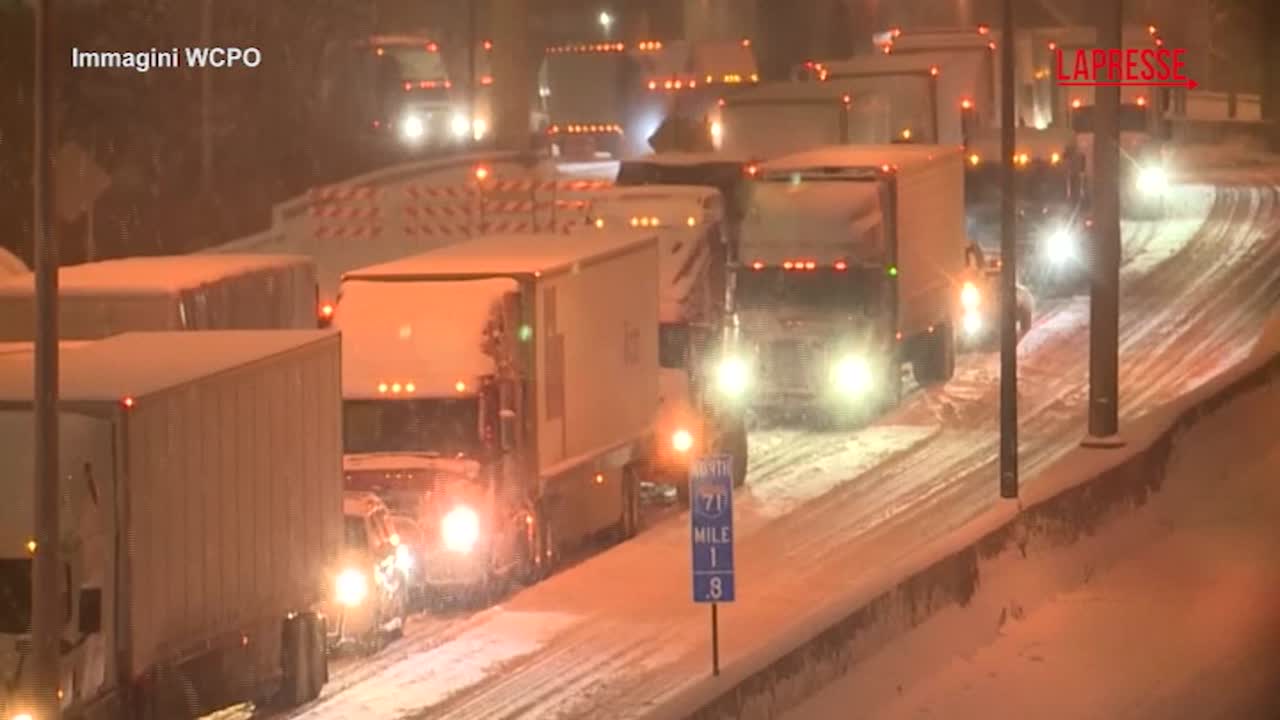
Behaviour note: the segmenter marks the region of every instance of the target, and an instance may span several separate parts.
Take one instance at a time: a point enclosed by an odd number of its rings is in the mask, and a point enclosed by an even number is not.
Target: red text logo
[[[1184,74],[1184,49],[1157,48],[1104,49],[1100,48],[1065,51],[1060,48],[1056,49],[1057,84],[1064,86],[1175,86],[1193,89],[1199,84]]]

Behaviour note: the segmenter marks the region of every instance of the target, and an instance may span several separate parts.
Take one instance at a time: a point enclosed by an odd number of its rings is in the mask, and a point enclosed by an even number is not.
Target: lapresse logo
[[[1185,49],[1172,49],[1161,46],[1152,48],[1085,48],[1070,50],[1056,49],[1056,79],[1060,86],[1111,86],[1182,87],[1193,89],[1199,85],[1185,73]]]

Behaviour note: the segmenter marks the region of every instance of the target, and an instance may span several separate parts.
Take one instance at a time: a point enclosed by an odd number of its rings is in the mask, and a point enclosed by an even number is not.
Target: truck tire
[[[313,700],[319,696],[323,688],[329,682],[329,656],[327,644],[326,621],[324,617],[316,613],[306,613],[305,616],[309,625],[311,646],[310,660],[311,678],[311,685],[309,689],[309,700]]]
[[[622,473],[622,513],[615,531],[616,541],[621,542],[634,537],[638,534],[640,522],[640,510],[639,503],[640,487],[645,474],[642,463],[631,463],[624,467]]]
[[[955,336],[951,325],[945,323],[935,327],[935,331],[921,338],[912,365],[913,374],[918,384],[922,386],[948,382],[954,375],[955,367]]]
[[[282,624],[281,634],[281,662],[282,678],[275,705],[286,708],[299,706],[312,699],[310,688],[313,673],[311,669],[310,630],[303,614],[295,614],[285,619]]]

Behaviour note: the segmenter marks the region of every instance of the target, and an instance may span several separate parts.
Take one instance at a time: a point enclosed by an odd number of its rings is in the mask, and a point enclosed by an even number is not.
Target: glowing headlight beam
[[[1158,195],[1164,193],[1168,187],[1168,179],[1166,171],[1162,167],[1150,166],[1141,169],[1137,178],[1137,186],[1140,192],[1147,195]]]
[[[368,595],[368,580],[365,573],[353,568],[348,568],[339,574],[336,581],[336,598],[339,603],[347,607],[356,607],[362,604]]]
[[[981,301],[981,294],[977,287],[973,282],[967,281],[963,285],[960,297],[962,306],[966,310],[972,310],[977,308]]]
[[[469,553],[475,546],[479,538],[479,518],[476,512],[470,508],[463,506],[458,506],[445,515],[441,524],[442,541],[449,551],[461,553]]]
[[[844,358],[835,365],[832,372],[832,379],[838,391],[851,395],[861,395],[870,389],[873,383],[873,374],[870,366],[864,358],[852,356]]]
[[[404,139],[411,141],[416,141],[422,139],[426,133],[426,127],[421,117],[414,115],[409,115],[404,118],[401,124],[401,133]]]
[[[692,449],[694,442],[694,438],[688,430],[680,429],[673,433],[671,440],[673,449],[677,452],[682,454],[688,452]]]
[[[722,392],[731,396],[737,396],[746,391],[750,381],[750,372],[746,363],[739,358],[727,358],[721,362],[717,370],[717,383]]]
[[[451,130],[454,136],[458,138],[465,138],[471,129],[471,124],[465,115],[455,114],[451,120]]]
[[[1074,260],[1076,256],[1076,240],[1072,233],[1066,228],[1059,228],[1048,235],[1045,240],[1045,253],[1050,262],[1055,265],[1060,265]]]
[[[406,545],[401,544],[396,546],[395,551],[395,562],[396,568],[402,572],[407,573],[412,570],[414,563],[413,554]]]

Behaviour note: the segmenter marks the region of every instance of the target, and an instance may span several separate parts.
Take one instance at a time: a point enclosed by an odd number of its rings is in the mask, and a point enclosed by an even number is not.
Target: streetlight
[[[609,31],[614,21],[614,19],[610,13],[602,10],[599,14],[598,19],[599,23],[606,33]]]

